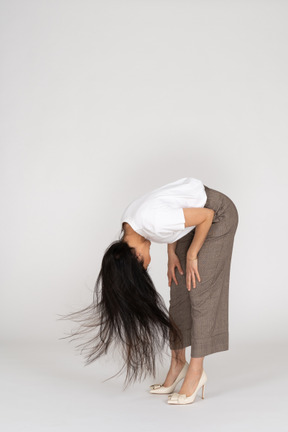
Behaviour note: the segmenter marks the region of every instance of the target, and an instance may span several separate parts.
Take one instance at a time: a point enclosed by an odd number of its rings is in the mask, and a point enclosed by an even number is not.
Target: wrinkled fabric
[[[201,281],[200,283],[196,277],[196,288],[194,288],[191,279],[191,292],[186,289],[186,255],[195,234],[195,229],[177,241],[176,250],[184,273],[182,276],[176,268],[175,272],[178,285],[172,280],[170,288],[170,295],[169,314],[181,331],[182,341],[175,344],[170,335],[170,349],[177,349],[191,346],[191,357],[202,357],[216,352],[229,350],[229,289],[232,254],[235,234],[238,226],[238,211],[233,201],[226,195],[205,185],[204,185],[207,196],[205,207],[215,210],[213,221],[206,238],[198,254],[198,269]]]

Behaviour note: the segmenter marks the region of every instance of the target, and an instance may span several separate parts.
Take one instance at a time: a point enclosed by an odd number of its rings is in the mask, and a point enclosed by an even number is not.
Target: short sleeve
[[[174,232],[184,230],[185,226],[185,220],[184,213],[182,208],[174,208],[169,206],[165,206],[160,208],[155,211],[155,228],[158,234],[162,235],[166,235]]]

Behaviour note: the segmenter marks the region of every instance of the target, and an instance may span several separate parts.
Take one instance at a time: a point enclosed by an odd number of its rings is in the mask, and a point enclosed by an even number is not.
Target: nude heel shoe
[[[178,383],[180,381],[185,378],[189,365],[186,360],[185,364],[177,377],[171,386],[167,387],[164,386],[160,384],[152,384],[150,387],[150,393],[157,394],[165,394],[173,392],[173,391]]]
[[[193,394],[189,396],[186,396],[186,394],[172,393],[172,395],[168,396],[168,403],[171,404],[175,404],[180,405],[193,403],[196,397],[198,391],[202,386],[202,399],[204,399],[204,387],[207,381],[207,376],[203,368],[203,371],[197,386]]]

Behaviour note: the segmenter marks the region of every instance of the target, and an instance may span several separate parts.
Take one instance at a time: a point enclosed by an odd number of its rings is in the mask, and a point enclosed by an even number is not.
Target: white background
[[[284,1],[186,1],[178,0],[28,1],[2,0],[0,9],[1,47],[1,224],[1,270],[0,337],[4,355],[2,371],[32,390],[28,399],[32,405],[23,405],[21,391],[18,409],[19,421],[15,423],[13,379],[7,381],[5,402],[12,398],[4,418],[5,430],[73,430],[83,426],[89,430],[100,424],[105,431],[120,426],[110,418],[108,422],[94,411],[95,399],[107,388],[103,407],[109,408],[111,392],[115,395],[114,409],[126,396],[128,405],[137,411],[146,403],[159,414],[159,405],[166,410],[162,421],[169,419],[171,407],[147,393],[148,380],[124,395],[118,390],[123,380],[98,385],[108,364],[110,356],[84,371],[82,357],[74,357],[73,349],[60,339],[74,324],[57,320],[59,314],[65,314],[89,305],[105,248],[120,235],[120,217],[127,204],[135,197],[187,175],[200,179],[209,187],[223,192],[233,200],[239,212],[239,223],[235,238],[230,281],[230,350],[205,359],[214,389],[209,402],[209,381],[205,401],[198,400],[199,425],[204,429],[219,411],[218,402],[223,410],[227,398],[235,402],[235,418],[221,417],[211,424],[221,430],[238,430],[263,428],[278,419],[277,430],[287,430],[282,422],[281,397],[276,397],[275,406],[267,401],[266,417],[259,420],[257,409],[264,409],[262,403],[253,411],[251,405],[260,394],[267,397],[278,392],[271,384],[287,375],[287,227],[287,99],[288,95],[287,26],[288,3]],[[38,388],[32,378],[37,360],[44,387],[54,380],[57,388],[68,367],[72,368],[63,394],[71,397],[73,409],[64,415],[58,402],[44,421],[45,404],[38,394],[48,393]],[[150,274],[158,290],[168,306],[167,254],[165,245],[152,244]],[[75,391],[75,380],[82,387],[82,399],[88,396],[85,380],[89,383],[94,403],[83,405],[83,419],[77,413],[79,390]],[[237,408],[247,410],[247,391],[251,393],[250,414],[241,418]],[[137,426],[139,430],[153,427],[153,421],[145,417]],[[226,371],[233,366],[227,385],[232,394],[225,394]],[[167,368],[160,370],[155,382],[166,376]],[[252,381],[263,388],[246,388]],[[243,394],[240,406],[237,391],[241,387]],[[189,419],[195,406],[186,406]],[[123,430],[131,430],[123,418]],[[139,399],[136,405],[134,397],[137,389]],[[52,354],[54,369],[48,359]],[[145,387],[147,401],[142,401]],[[239,366],[243,374],[238,382],[239,374]]]

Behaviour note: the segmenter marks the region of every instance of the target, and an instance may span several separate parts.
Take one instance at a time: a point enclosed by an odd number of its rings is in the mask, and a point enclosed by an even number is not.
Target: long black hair
[[[149,274],[142,261],[137,260],[135,248],[129,246],[127,242],[123,240],[124,236],[124,231],[122,226],[120,239],[111,243],[105,251],[100,271],[95,284],[92,303],[85,308],[64,316],[59,319],[71,319],[81,323],[79,329],[66,337],[71,338],[78,337],[90,332],[95,332],[92,338],[78,346],[82,346],[82,351],[87,350],[85,366],[90,364],[107,352],[110,345],[114,342],[120,346],[122,356],[124,360],[124,367],[116,374],[117,376],[126,365],[126,374],[125,383],[129,384],[138,379],[145,378],[147,373],[155,376],[155,365],[156,355],[161,355],[166,342],[172,341],[181,345],[182,336],[181,332],[170,316],[163,299],[157,291]]]

